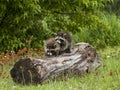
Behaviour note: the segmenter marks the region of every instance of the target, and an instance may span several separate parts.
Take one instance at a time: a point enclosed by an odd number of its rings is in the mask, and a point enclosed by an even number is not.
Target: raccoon
[[[59,43],[60,47],[60,51],[58,52],[63,53],[63,52],[66,53],[70,53],[71,51],[72,42],[72,38],[70,34],[66,32],[61,31],[63,32],[58,32],[56,36],[55,37],[56,42]]]
[[[53,37],[51,38],[49,38],[49,39],[45,41],[45,46],[44,44],[45,51],[45,53],[46,51],[45,56],[56,56],[60,54],[59,50],[60,52],[60,44],[56,42],[55,38]]]

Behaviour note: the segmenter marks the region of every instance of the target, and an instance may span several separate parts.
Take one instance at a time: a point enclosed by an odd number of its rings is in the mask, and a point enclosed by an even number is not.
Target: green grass
[[[99,68],[94,72],[92,72],[84,76],[80,77],[76,76],[69,78],[66,80],[60,80],[52,81],[49,83],[41,85],[28,85],[22,86],[24,85],[19,85],[13,82],[11,76],[10,78],[10,74],[8,78],[3,78],[4,76],[9,74],[9,72],[12,67],[10,66],[8,66],[4,67],[4,72],[6,72],[6,73],[1,75],[0,78],[0,90],[120,90],[120,47],[116,47],[110,48],[112,47],[107,47],[106,49],[102,49],[98,51],[100,54],[101,59],[102,63],[101,67]]]

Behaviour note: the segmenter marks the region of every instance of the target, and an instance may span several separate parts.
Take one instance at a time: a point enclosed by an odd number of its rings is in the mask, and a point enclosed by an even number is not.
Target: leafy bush
[[[79,33],[74,34],[74,37],[76,42],[79,41],[84,41],[89,43],[93,45],[97,48],[105,48],[107,46],[113,46],[120,45],[120,37],[119,39],[120,33],[120,19],[118,19],[116,15],[112,14],[114,15],[110,15],[106,14],[108,15],[104,15],[99,22],[95,28],[91,27],[93,28],[88,27],[84,28],[81,28],[81,32]]]
[[[40,12],[40,6],[37,4],[38,0],[28,0],[30,1],[22,0],[4,0],[0,1],[0,29],[0,48],[1,46],[0,50],[12,49],[16,49],[20,47],[25,46],[24,40],[25,40],[26,33],[27,29],[31,27],[32,20],[35,14],[38,14],[36,13]]]
[[[21,0],[5,0],[0,2],[0,8],[1,12],[0,13],[0,46],[0,50],[12,49],[16,49],[24,47],[41,47],[43,44],[43,40],[44,40],[59,31],[64,30],[69,32],[73,34],[74,38],[74,42],[85,41],[83,42],[88,42],[92,44],[97,47],[104,47],[107,45],[113,45],[118,44],[119,38],[116,43],[116,37],[117,39],[119,35],[120,34],[116,31],[119,29],[119,23],[120,22],[115,19],[117,17],[113,17],[114,21],[114,23],[109,21],[110,16],[104,16],[104,14],[101,10],[103,9],[107,1],[108,2],[113,0],[62,0],[64,1],[58,0],[27,0],[29,1]],[[114,31],[113,28],[117,28]],[[114,35],[111,34],[115,33],[114,34]],[[30,41],[30,43],[27,42]]]

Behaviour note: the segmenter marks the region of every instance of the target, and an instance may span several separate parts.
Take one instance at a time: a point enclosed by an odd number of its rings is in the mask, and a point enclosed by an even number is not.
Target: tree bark
[[[33,58],[29,58],[21,59],[17,62],[16,62],[14,66],[11,70],[10,72],[14,82],[19,83],[28,84],[32,83],[33,84],[41,84],[47,81],[52,80],[56,78],[61,78],[59,77],[63,75],[63,72],[65,76],[70,73],[72,73],[74,75],[81,75],[95,70],[101,65],[99,56],[95,49],[90,45],[87,43],[78,43],[72,48],[72,52],[70,53],[65,54],[55,57],[46,57],[41,59]]]

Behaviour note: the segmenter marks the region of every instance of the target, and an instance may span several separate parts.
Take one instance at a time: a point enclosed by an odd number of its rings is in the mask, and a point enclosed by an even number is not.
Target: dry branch
[[[19,83],[23,83],[27,84],[32,83],[39,84],[37,83],[42,83],[48,80],[53,80],[51,79],[59,77],[64,73],[62,72],[69,74],[68,72],[71,72],[73,74],[78,74],[80,75],[89,72],[93,71],[100,66],[100,59],[96,51],[92,46],[87,43],[79,43],[73,46],[75,47],[72,49],[72,53],[61,55],[62,56],[52,57],[48,58],[48,57],[41,59],[33,58],[29,58],[21,59],[17,62],[16,62],[14,66],[11,70],[11,77],[12,77],[14,82]],[[66,75],[65,73],[64,75]]]

